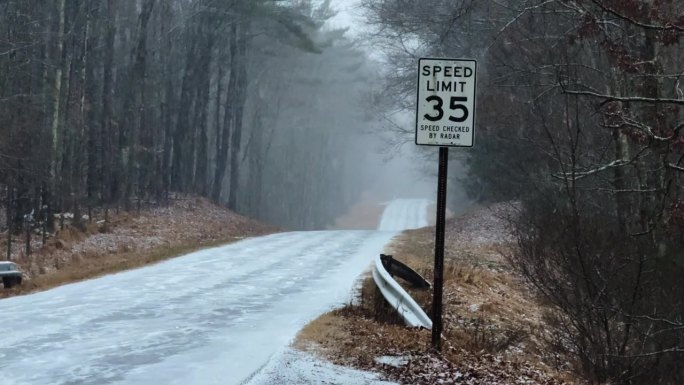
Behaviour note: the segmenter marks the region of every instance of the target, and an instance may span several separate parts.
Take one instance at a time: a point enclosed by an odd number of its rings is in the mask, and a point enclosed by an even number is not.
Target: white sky
[[[359,5],[359,0],[335,0],[332,4],[333,10],[334,8],[339,13],[329,21],[330,27],[350,27],[349,35],[353,36],[357,35],[357,31],[363,24],[358,7]]]
[[[381,166],[382,172],[379,172],[373,192],[379,197],[383,197],[387,199],[396,198],[423,198],[434,199],[436,183],[437,166],[426,169],[421,161],[417,161],[416,154],[418,147],[411,143],[407,143],[399,149],[394,156]],[[338,14],[327,23],[331,28],[350,27],[346,35],[352,39],[356,39],[366,28],[360,7],[361,0],[333,0],[332,7]],[[381,52],[368,45],[368,42],[357,41],[357,47],[365,50],[371,59],[380,65],[383,61],[383,56]],[[414,123],[411,115],[406,124],[410,127]],[[453,185],[451,193],[458,193]]]

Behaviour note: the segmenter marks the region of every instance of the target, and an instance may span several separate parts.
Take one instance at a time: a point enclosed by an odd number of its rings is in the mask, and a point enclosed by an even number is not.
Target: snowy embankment
[[[249,381],[246,385],[333,385],[398,385],[395,383],[382,380],[379,374],[355,369],[330,363],[308,353],[289,348],[271,358],[266,366]]]
[[[278,228],[239,215],[202,198],[182,195],[174,197],[168,206],[157,206],[143,209],[137,212],[110,212],[106,223],[104,212],[95,211],[91,222],[86,216],[81,231],[69,220],[65,221],[63,228],[50,235],[43,246],[41,236],[33,237],[31,256],[24,253],[23,237],[15,240],[11,259],[19,264],[24,274],[24,284],[11,290],[0,290],[0,297],[19,295],[48,289],[57,286],[120,271],[139,267],[205,247],[245,238],[277,232]]]
[[[309,352],[300,351],[288,347],[272,357],[268,364],[244,385],[278,385],[283,384],[302,385],[306,384],[367,385],[396,385],[396,383],[382,380],[376,372],[362,371],[343,366],[332,364]],[[389,202],[379,221],[378,231],[397,231],[420,228],[428,225],[427,208],[431,203],[426,200],[402,199]]]
[[[306,323],[323,312],[348,300],[354,281],[397,232],[391,231],[330,231],[286,233],[251,239],[230,245],[197,252],[149,267],[65,286],[37,294],[1,300],[0,306],[5,332],[0,341],[0,369],[4,384],[61,384],[86,383],[109,384],[239,384],[251,377],[277,353],[282,351]],[[423,202],[403,201],[397,205],[410,206]],[[419,225],[406,222],[405,228]]]
[[[550,346],[544,319],[545,307],[521,281],[502,256],[515,246],[508,219],[514,219],[519,206],[514,202],[476,208],[447,222],[443,318],[445,330],[441,355],[429,352],[430,331],[409,329],[400,324],[378,321],[378,314],[372,280],[366,281],[362,287],[362,300],[345,308],[328,313],[308,325],[300,334],[296,346],[321,354],[333,363],[382,373],[384,378],[404,384],[422,385],[445,384],[492,385],[524,384],[531,385],[557,385],[574,383],[570,374],[558,370],[558,357]],[[426,276],[432,277],[434,241],[434,226],[404,232],[394,240],[388,251]],[[424,309],[429,309],[431,302],[429,293],[406,288]]]

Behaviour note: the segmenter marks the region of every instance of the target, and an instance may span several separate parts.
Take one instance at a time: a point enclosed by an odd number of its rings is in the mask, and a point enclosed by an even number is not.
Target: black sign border
[[[418,72],[416,88],[415,129],[414,143],[419,146],[440,147],[451,147],[470,148],[474,147],[476,138],[476,132],[475,128],[476,124],[477,96],[477,71],[478,63],[476,59],[441,58],[429,57],[423,57],[418,59]],[[475,65],[475,83],[473,99],[473,116],[472,139],[471,145],[443,144],[418,144],[418,123],[419,119],[418,112],[420,100],[419,98],[420,94],[420,70],[422,67],[422,62],[425,61],[450,61],[473,62]]]

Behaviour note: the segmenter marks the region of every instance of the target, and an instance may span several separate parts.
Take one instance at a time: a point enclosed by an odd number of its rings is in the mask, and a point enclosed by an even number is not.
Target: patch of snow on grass
[[[375,362],[379,364],[392,366],[398,368],[402,367],[406,365],[410,362],[410,357],[404,356],[381,356],[375,358]]]
[[[383,381],[377,373],[366,372],[328,363],[308,353],[288,349],[275,357],[258,373],[242,385],[280,385],[284,384],[293,385],[325,385],[333,384],[340,385],[399,385],[393,382]]]

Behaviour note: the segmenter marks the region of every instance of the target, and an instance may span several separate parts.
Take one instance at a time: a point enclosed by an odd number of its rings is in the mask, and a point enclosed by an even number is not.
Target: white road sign
[[[416,145],[467,147],[473,147],[475,119],[476,61],[471,59],[444,59],[422,58],[419,62],[419,69],[416,129]]]

